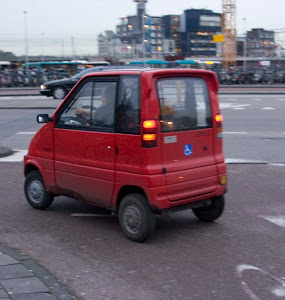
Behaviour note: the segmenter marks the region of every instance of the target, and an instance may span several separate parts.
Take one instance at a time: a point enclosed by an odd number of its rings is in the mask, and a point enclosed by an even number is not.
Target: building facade
[[[175,44],[175,47],[174,52],[178,54],[180,54],[182,52],[181,43],[180,24],[180,16],[178,15],[166,15],[162,17],[162,22],[163,28],[164,38],[168,40],[173,40]]]
[[[247,32],[246,41],[246,48],[247,56],[254,57],[274,57],[275,49],[275,42],[274,31],[269,31],[265,30],[262,28],[257,28],[255,29],[251,29],[253,30]]]
[[[162,18],[160,17],[149,16],[145,15],[143,19],[143,38],[145,45],[146,55],[150,57],[152,55],[156,55],[158,58],[163,52],[163,35],[162,22]]]
[[[221,13],[215,13],[210,10],[200,9],[188,9],[190,10],[185,10],[181,17],[180,23],[181,39],[181,44],[182,52],[185,56],[196,57],[217,56],[217,46],[214,42],[213,37],[215,35],[221,34]]]

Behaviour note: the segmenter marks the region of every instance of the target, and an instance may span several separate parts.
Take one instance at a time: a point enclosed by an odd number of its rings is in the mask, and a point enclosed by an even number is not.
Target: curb
[[[20,107],[0,107],[0,111],[2,109],[55,109],[59,106],[51,106],[35,107],[22,107],[18,106]]]
[[[59,282],[61,281],[57,279],[46,270],[34,260],[22,253],[13,249],[3,246],[0,242],[0,256],[5,254],[5,258],[13,261],[3,265],[0,265],[0,270],[4,267],[16,268],[20,265],[28,271],[30,271],[30,275],[28,277],[24,275],[18,274],[18,277],[13,271],[14,278],[0,280],[0,290],[1,291],[9,296],[5,296],[4,299],[23,299],[29,299],[26,297],[40,297],[36,299],[45,299],[70,300],[74,300],[78,299]],[[7,291],[7,289],[5,293],[5,282],[13,281],[17,282],[24,280],[27,282],[30,280],[36,280],[38,284],[40,283],[47,290],[44,292],[31,292],[15,293]],[[21,289],[24,287],[16,284],[12,287],[16,289],[18,288]],[[1,289],[2,284],[4,285],[4,289]]]
[[[40,93],[36,94],[32,93],[34,94],[25,93],[27,94],[0,94],[0,97],[12,97],[21,96],[19,97],[26,96],[42,96]]]
[[[14,153],[12,149],[8,147],[6,147],[0,146],[0,158],[12,155]]]

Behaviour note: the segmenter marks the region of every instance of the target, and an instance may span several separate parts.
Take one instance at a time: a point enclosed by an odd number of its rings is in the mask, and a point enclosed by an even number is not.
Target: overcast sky
[[[27,11],[28,36],[29,54],[34,55],[44,54],[67,55],[71,53],[71,38],[74,38],[75,50],[76,54],[88,54],[92,55],[97,53],[97,35],[106,30],[115,30],[115,26],[119,23],[119,18],[124,16],[136,14],[136,4],[131,0],[50,0],[46,1],[34,0],[0,0],[0,9],[1,13],[0,22],[0,50],[11,51],[18,55],[25,54],[24,32],[25,33],[24,11]],[[245,28],[248,30],[252,28],[262,27],[268,29],[285,28],[285,0],[273,0],[269,1],[251,0],[237,0],[237,27],[238,33],[243,33]],[[148,0],[146,7],[147,14],[154,16],[160,16],[168,14],[181,14],[185,9],[196,8],[203,8],[210,9],[216,12],[222,12],[222,0]],[[285,44],[285,34],[280,34],[276,36],[277,40],[284,40],[282,44]],[[246,21],[242,21],[245,17]]]

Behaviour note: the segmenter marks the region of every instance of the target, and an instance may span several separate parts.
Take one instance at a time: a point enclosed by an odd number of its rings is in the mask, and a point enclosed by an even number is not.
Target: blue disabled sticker
[[[192,155],[192,146],[190,143],[189,145],[185,145],[184,148],[184,154],[185,156],[189,156]]]

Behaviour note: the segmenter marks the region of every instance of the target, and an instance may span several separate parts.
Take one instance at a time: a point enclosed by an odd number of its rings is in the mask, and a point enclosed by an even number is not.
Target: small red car
[[[218,103],[218,82],[214,72],[199,70],[167,69],[139,69],[137,70],[115,70],[89,74],[79,81],[51,117],[45,114],[38,115],[37,119],[39,123],[46,123],[33,138],[24,161],[25,182],[24,187],[27,200],[36,209],[46,209],[52,204],[54,197],[63,195],[85,201],[118,213],[120,224],[125,235],[131,240],[140,242],[148,238],[155,228],[156,214],[187,209],[191,209],[200,220],[210,222],[219,218],[223,211],[227,177],[222,146],[222,117]]]

